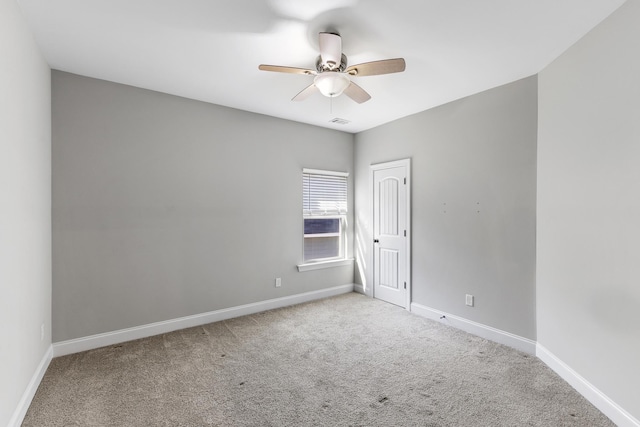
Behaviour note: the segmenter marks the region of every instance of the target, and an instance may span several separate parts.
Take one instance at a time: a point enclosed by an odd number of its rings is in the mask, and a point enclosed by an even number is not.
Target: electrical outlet
[[[466,294],[466,300],[465,302],[467,306],[469,306],[473,307],[474,305],[474,296],[469,294]]]
[[[276,278],[275,281],[275,287],[281,287],[281,278]]]
[[[44,339],[45,331],[45,326],[43,322],[41,325],[40,333],[41,331],[41,341],[45,340]]]

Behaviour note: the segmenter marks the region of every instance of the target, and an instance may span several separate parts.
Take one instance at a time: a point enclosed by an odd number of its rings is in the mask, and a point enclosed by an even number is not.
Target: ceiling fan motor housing
[[[331,61],[326,63],[323,62],[321,56],[318,56],[316,63],[316,68],[319,73],[330,71],[343,72],[347,67],[347,57],[343,54],[341,54],[341,64],[336,64]]]

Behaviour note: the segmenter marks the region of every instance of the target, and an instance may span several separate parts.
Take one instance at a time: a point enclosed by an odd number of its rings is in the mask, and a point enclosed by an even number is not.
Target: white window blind
[[[348,174],[340,172],[323,171],[303,169],[303,209],[304,215],[338,215],[347,213],[347,180]]]

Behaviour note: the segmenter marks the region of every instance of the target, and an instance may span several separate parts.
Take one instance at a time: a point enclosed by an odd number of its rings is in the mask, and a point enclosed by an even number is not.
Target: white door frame
[[[412,287],[411,262],[411,158],[398,160],[370,165],[370,179],[369,177],[371,201],[370,205],[372,232],[372,236],[369,247],[371,252],[372,276],[372,295],[375,299],[375,273],[374,256],[375,246],[373,233],[375,216],[374,207],[375,188],[374,179],[374,172],[380,170],[388,169],[402,166],[406,167],[406,227],[407,235],[405,240],[406,260],[406,272],[407,282],[405,307],[407,311],[411,311],[411,291]]]

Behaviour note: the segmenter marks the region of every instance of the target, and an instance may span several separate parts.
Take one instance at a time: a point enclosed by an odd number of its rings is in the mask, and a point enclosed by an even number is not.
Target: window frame
[[[347,238],[346,234],[347,226],[347,217],[348,195],[349,184],[348,181],[349,173],[335,171],[303,168],[303,184],[305,181],[305,175],[321,175],[339,177],[345,178],[345,191],[344,208],[330,211],[324,213],[318,212],[311,212],[304,209],[305,205],[305,189],[303,189],[302,236],[302,264],[297,266],[299,271],[305,271],[317,269],[351,264],[352,260],[347,259]],[[315,238],[313,237],[338,237],[338,255],[330,257],[305,259],[305,239]],[[323,233],[305,234],[305,219],[339,219],[339,233]]]

